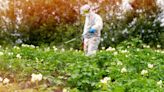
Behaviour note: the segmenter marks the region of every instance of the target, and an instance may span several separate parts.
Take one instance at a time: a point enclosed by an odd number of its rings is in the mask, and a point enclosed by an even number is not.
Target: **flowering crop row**
[[[163,83],[164,79],[163,71],[164,51],[159,48],[157,49],[151,49],[150,46],[140,44],[137,49],[135,42],[131,42],[127,41],[129,42],[124,42],[120,45],[115,48],[110,47],[106,49],[104,47],[98,52],[96,56],[92,57],[86,57],[82,51],[71,48],[68,50],[63,49],[59,49],[55,46],[51,47],[38,47],[38,46],[22,44],[20,47],[16,46],[11,48],[12,47],[0,47],[0,91],[7,90],[13,91],[14,90],[35,90],[49,92],[53,90],[59,91],[70,92],[79,92],[83,91],[88,92],[96,91],[100,92],[104,91],[109,92],[141,92],[150,91],[163,92],[164,88]]]

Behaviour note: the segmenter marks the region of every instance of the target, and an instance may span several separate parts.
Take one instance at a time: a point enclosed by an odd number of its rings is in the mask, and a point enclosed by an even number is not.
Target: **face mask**
[[[87,16],[86,17],[90,15],[90,13],[88,13],[83,16]]]
[[[83,16],[89,16],[89,10],[85,10],[87,11],[83,11]]]

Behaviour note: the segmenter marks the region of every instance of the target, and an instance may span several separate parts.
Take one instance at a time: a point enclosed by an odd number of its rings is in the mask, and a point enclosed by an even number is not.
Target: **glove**
[[[97,31],[93,28],[92,28],[88,31],[91,33],[95,33]]]

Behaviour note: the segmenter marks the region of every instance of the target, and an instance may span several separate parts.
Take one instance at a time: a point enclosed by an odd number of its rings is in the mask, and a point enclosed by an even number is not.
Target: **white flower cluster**
[[[134,26],[137,22],[137,18],[135,18],[137,17],[133,18],[133,21],[129,23],[129,27],[130,27]]]
[[[70,48],[70,51],[73,51],[73,48]]]
[[[161,80],[157,82],[157,85],[161,87],[159,88],[162,88],[163,84],[162,80]]]
[[[155,52],[164,54],[164,50],[155,50]]]
[[[141,73],[141,75],[147,75],[148,73],[148,71],[146,70],[142,70]]]
[[[115,48],[110,47],[105,50],[107,51],[115,51]]]
[[[104,84],[107,84],[109,80],[110,82],[111,80],[111,78],[110,77],[106,77],[100,80],[100,82]]]
[[[69,90],[65,88],[64,88],[62,92],[69,92]]]
[[[105,47],[102,47],[102,50],[105,50]]]
[[[21,46],[23,47],[34,48],[36,47],[33,45],[22,44]]]
[[[119,55],[118,54],[118,52],[116,51],[112,54],[115,56]]]
[[[7,84],[11,81],[7,78],[4,78],[4,80],[1,76],[0,78],[0,84],[2,82],[3,84]]]
[[[128,53],[130,51],[126,50],[122,50],[119,52],[124,53]]]
[[[0,56],[4,55],[4,53],[2,52],[0,52]]]
[[[124,64],[120,61],[117,61],[117,65],[120,66]]]
[[[22,57],[19,53],[18,55],[17,53],[16,58],[21,59]]]
[[[150,48],[150,46],[148,45],[143,45],[143,48]]]
[[[13,52],[8,52],[8,55],[11,56],[13,55]]]
[[[18,46],[14,46],[13,48],[19,50],[20,48]]]
[[[152,69],[154,66],[153,64],[148,64],[148,68]]]
[[[63,52],[66,50],[63,48],[60,50]]]
[[[122,34],[128,34],[129,33],[127,28],[125,28],[122,32]]]
[[[34,82],[41,81],[43,77],[42,74],[32,74],[31,77],[31,82]]]
[[[121,70],[121,73],[126,73],[127,71],[127,70],[124,66]]]
[[[53,46],[54,51],[55,51],[59,50],[55,47],[57,46]]]

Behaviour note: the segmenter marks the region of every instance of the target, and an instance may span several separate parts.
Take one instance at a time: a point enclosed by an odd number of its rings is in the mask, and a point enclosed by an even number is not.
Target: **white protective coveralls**
[[[95,55],[98,48],[98,46],[100,42],[101,31],[103,27],[103,22],[101,17],[99,17],[101,16],[91,11],[89,13],[84,16],[86,16],[85,21],[84,29],[83,32],[82,37],[83,35],[84,47],[84,51],[86,55],[86,56]],[[94,33],[90,33],[90,29],[95,29],[95,32]]]

